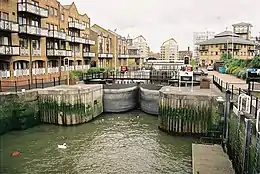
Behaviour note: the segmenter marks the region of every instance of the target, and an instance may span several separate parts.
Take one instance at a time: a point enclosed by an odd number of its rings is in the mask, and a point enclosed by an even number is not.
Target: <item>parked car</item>
[[[214,66],[208,66],[207,69],[207,71],[213,71],[214,70]]]

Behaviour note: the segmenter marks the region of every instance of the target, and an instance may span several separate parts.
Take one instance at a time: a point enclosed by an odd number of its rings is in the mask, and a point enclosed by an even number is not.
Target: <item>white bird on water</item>
[[[66,143],[63,143],[63,145],[58,145],[58,148],[62,149],[66,149],[67,148]]]

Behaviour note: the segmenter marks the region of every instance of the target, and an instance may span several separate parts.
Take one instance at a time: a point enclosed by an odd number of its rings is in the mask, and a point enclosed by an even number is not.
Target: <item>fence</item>
[[[231,92],[231,99],[236,106],[238,100],[238,96],[241,94],[249,95],[250,96],[249,109],[249,114],[251,114],[255,119],[257,116],[257,111],[260,107],[260,102],[258,97],[251,94],[250,92],[240,88],[237,88],[234,84],[230,84],[215,76],[213,76],[213,84],[214,84],[223,92],[227,90],[228,88]]]
[[[225,112],[227,116],[227,129],[223,131],[223,135],[228,135],[224,136],[227,152],[232,161],[234,169],[235,169],[236,173],[241,174],[260,174],[260,137],[257,128],[258,123],[255,118],[252,118],[252,114],[248,113],[248,109],[249,105],[246,105],[246,107],[241,107],[241,100],[243,100],[243,94],[241,94],[238,99],[237,106],[231,104],[234,102],[228,102],[231,98],[231,94],[226,101],[226,106],[231,106],[229,107],[225,107]],[[260,110],[257,111],[260,112]]]
[[[57,78],[53,77],[53,79],[46,81],[42,78],[43,79],[38,79],[36,78],[31,81],[30,79],[22,80],[0,80],[0,92],[17,92],[22,90],[23,89],[27,90],[40,88],[53,87],[51,86],[65,85],[66,83],[66,79],[62,79],[59,77]]]

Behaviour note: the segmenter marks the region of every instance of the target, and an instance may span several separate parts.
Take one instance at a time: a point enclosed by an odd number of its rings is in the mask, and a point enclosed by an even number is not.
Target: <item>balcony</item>
[[[75,68],[75,70],[88,70],[90,67],[90,65],[76,65]]]
[[[113,58],[113,54],[107,53],[103,53],[105,54],[98,54],[98,58]]]
[[[46,71],[45,68],[33,68],[32,71],[33,76],[34,75],[38,75],[45,74]]]
[[[18,69],[14,70],[14,77],[23,76],[29,76],[29,69]]]
[[[55,49],[47,49],[47,56],[59,56],[63,57],[67,56],[67,50]]]
[[[208,47],[204,46],[201,46],[200,49],[200,51],[208,51]]]
[[[59,71],[59,67],[50,67],[47,69],[47,73],[50,73],[48,74],[53,73],[58,73]]]
[[[0,46],[0,55],[14,55],[12,56],[16,55],[19,55],[20,53],[19,46],[8,46],[2,45],[4,46]]]
[[[227,49],[231,50],[232,48],[232,44],[229,44],[228,47],[228,49],[226,45],[223,45],[219,48],[222,50],[226,50]],[[241,48],[241,46],[239,45],[233,45],[233,49],[236,50],[242,49]]]
[[[95,45],[95,41],[87,39],[86,38],[84,44]]]
[[[124,54],[120,54],[119,53],[118,58],[129,58],[129,55]]]
[[[84,39],[80,37],[74,36],[72,36],[71,42],[79,43],[83,43]]]
[[[132,58],[136,59],[134,58],[140,58],[140,55],[134,54],[133,55],[129,55],[128,59],[129,57],[131,59]]]
[[[0,78],[9,78],[10,76],[10,71],[6,70],[0,70]]]
[[[10,21],[0,19],[0,30],[13,32],[17,32],[19,31],[19,27],[18,23],[17,23]]]
[[[83,52],[83,57],[95,57],[95,53],[85,52]]]
[[[39,49],[32,48],[32,56],[41,56],[41,50]]]
[[[20,25],[20,31],[18,32],[31,35],[33,35],[47,37],[48,35],[48,29],[44,28],[42,28],[34,26],[24,25]]]
[[[27,48],[20,48],[20,56],[29,56],[29,49]]]
[[[20,2],[22,3],[18,3],[18,12],[24,12],[31,13],[31,14],[46,18],[48,17],[48,9],[43,8],[27,2]]]
[[[69,28],[73,28],[81,30],[85,30],[86,26],[85,25],[78,22],[72,21],[73,22],[69,22]]]
[[[66,39],[66,33],[61,31],[48,31],[48,37],[59,39],[64,40]]]
[[[72,51],[72,56],[75,57],[81,57],[82,56],[80,52],[74,51]]]
[[[66,50],[66,56],[68,57],[72,57],[72,51],[70,50]]]
[[[249,46],[248,49],[250,51],[255,51],[255,47],[253,46]]]

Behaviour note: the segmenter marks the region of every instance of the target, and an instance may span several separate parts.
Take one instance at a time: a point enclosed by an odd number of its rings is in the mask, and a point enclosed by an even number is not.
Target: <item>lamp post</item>
[[[117,67],[116,68],[117,61],[117,49],[116,42],[117,38],[116,40],[117,37],[115,31],[116,33],[117,29],[114,29],[114,60],[115,58],[114,63],[115,64],[114,67],[115,65],[114,69],[116,73]]]
[[[65,69],[67,73],[67,85],[69,85],[69,69],[68,71],[69,64],[69,60],[71,60],[67,57],[66,57],[63,59],[64,63]],[[67,63],[66,65],[66,61],[67,59]]]

